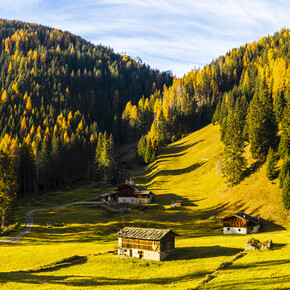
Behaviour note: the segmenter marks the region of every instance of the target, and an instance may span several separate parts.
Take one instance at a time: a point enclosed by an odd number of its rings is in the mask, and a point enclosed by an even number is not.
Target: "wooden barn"
[[[227,217],[223,219],[223,233],[226,234],[244,234],[255,233],[259,232],[261,223],[260,223],[259,219],[253,217],[244,213],[237,213],[237,214]]]
[[[115,234],[118,238],[118,256],[123,257],[131,257],[143,259],[155,260],[160,261],[166,259],[170,255],[174,254],[175,250],[175,236],[178,236],[172,230],[168,229],[141,228],[134,227],[125,227]]]
[[[136,184],[132,181],[127,181],[117,186],[115,190],[113,192],[101,195],[101,199],[104,201],[121,203],[138,204],[146,204],[150,203],[153,199],[155,195],[150,191],[137,184]]]

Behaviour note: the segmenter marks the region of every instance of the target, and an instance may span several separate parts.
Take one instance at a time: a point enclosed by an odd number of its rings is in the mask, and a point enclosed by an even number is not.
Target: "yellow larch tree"
[[[8,91],[4,90],[1,96],[1,103],[6,103],[8,101],[8,97],[7,92]]]
[[[21,130],[24,131],[26,130],[27,126],[26,122],[26,118],[25,115],[22,119],[21,124]]]
[[[37,128],[36,134],[37,138],[41,139],[41,134],[42,130],[40,124]]]
[[[26,108],[27,112],[31,112],[32,110],[32,105],[30,96],[29,96],[26,103]]]

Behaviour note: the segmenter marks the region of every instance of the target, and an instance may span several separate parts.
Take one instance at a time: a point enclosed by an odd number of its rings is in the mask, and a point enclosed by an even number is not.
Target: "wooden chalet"
[[[244,234],[255,233],[259,232],[261,223],[260,223],[259,219],[253,217],[244,213],[237,213],[237,214],[227,217],[223,219],[223,233],[226,234]]]
[[[174,254],[175,250],[175,238],[176,234],[170,229],[139,228],[135,227],[125,227],[115,234],[118,238],[118,256],[123,257],[131,257],[143,259],[156,260],[158,261],[166,259],[168,256]]]
[[[137,184],[136,184],[132,181],[127,181],[117,186],[116,188],[113,192],[101,195],[101,199],[104,201],[109,202],[125,203],[134,204],[146,204],[150,203],[153,199],[155,195],[150,191]]]

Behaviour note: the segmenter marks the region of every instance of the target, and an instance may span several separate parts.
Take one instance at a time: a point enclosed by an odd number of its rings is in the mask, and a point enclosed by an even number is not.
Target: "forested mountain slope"
[[[210,64],[201,69],[195,69],[180,79],[174,79],[172,86],[164,89],[162,93],[152,95],[149,99],[140,99],[138,106],[127,103],[123,116],[130,126],[143,134],[138,144],[138,154],[141,161],[148,164],[155,158],[158,146],[175,140],[183,134],[210,122],[220,125],[221,129],[220,137],[225,146],[222,167],[227,183],[232,186],[236,185],[256,167],[260,166],[265,162],[267,155],[267,175],[269,179],[274,179],[279,174],[280,187],[283,188],[284,204],[286,208],[290,209],[290,163],[289,159],[290,139],[290,30],[283,28],[272,36],[264,37],[258,41],[230,50],[225,56],[221,56]],[[245,155],[245,147],[249,144],[251,155],[256,161],[252,168],[248,167]],[[277,171],[276,164],[279,159],[284,159],[280,172]]]
[[[19,188],[19,193],[26,195],[39,189],[44,189],[61,186],[77,178],[84,178],[89,172],[88,163],[93,164],[98,133],[105,130],[113,134],[115,141],[120,142],[124,141],[121,126],[120,116],[127,100],[138,100],[143,96],[149,96],[152,92],[153,85],[161,90],[164,84],[170,85],[172,80],[170,74],[157,72],[139,60],[135,60],[124,55],[114,53],[112,49],[100,45],[96,46],[79,37],[66,32],[34,24],[12,21],[0,20],[0,95],[1,99],[0,110],[0,148],[15,157]]]
[[[148,99],[140,100],[139,105],[128,103],[122,117],[128,121],[131,126],[145,132],[144,128],[151,128],[146,138],[151,140],[152,146],[155,150],[155,145],[166,143],[174,136],[178,137],[183,133],[189,131],[198,126],[210,122],[224,124],[230,108],[234,107],[236,101],[241,102],[246,115],[249,105],[255,94],[259,94],[264,89],[269,95],[276,123],[282,122],[284,109],[289,101],[289,82],[290,70],[289,66],[290,52],[290,30],[285,28],[272,36],[264,37],[258,41],[230,50],[225,56],[221,56],[216,60],[202,68],[192,70],[181,79],[174,78],[173,85],[163,90],[163,93],[153,95]],[[153,116],[146,118],[148,114]]]

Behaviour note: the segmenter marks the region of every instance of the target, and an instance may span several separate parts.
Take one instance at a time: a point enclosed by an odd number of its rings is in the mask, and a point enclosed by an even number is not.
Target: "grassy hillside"
[[[290,242],[289,218],[283,209],[280,198],[280,190],[276,181],[270,182],[266,179],[264,166],[257,169],[238,186],[233,188],[227,188],[224,184],[220,171],[220,162],[223,146],[219,139],[219,127],[210,125],[170,145],[162,150],[154,163],[144,170],[134,170],[135,181],[144,185],[156,193],[156,205],[144,206],[130,206],[131,210],[127,213],[111,215],[102,209],[95,206],[77,206],[65,208],[49,209],[35,215],[35,225],[30,235],[24,237],[20,244],[10,245],[0,245],[0,289],[68,289],[72,288],[85,289],[92,289],[96,287],[110,289],[154,289],[169,288],[186,289],[196,287],[206,275],[212,273],[224,262],[242,250],[249,236],[222,235],[220,218],[230,213],[242,210],[249,214],[258,215],[270,221],[262,232],[253,236],[261,240],[272,238],[275,250],[249,253],[225,269],[218,272],[216,277],[202,287],[211,289],[232,288],[244,289],[289,288]],[[117,258],[115,254],[117,242],[113,234],[122,227],[130,225],[148,227],[171,228],[180,235],[176,240],[177,253],[172,259],[162,262]],[[18,214],[23,216],[24,212],[36,208],[53,206],[71,201],[89,199],[101,192],[91,187],[83,187],[71,191],[45,196],[26,207],[19,207]],[[69,263],[59,267],[40,270],[36,268],[79,254],[82,258],[76,263]],[[185,206],[179,209],[170,209],[171,200],[183,199]],[[50,224],[60,224],[61,226],[46,226]]]

